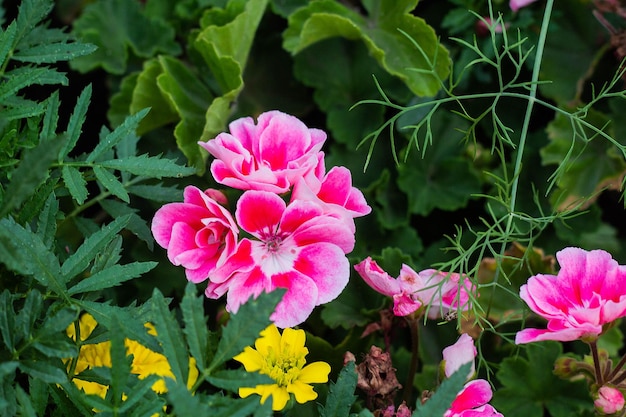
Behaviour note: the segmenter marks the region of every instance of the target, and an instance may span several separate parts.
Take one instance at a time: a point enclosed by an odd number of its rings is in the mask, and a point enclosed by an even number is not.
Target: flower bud
[[[576,359],[571,357],[564,356],[557,358],[554,365],[554,369],[553,373],[557,376],[563,378],[569,378],[573,376],[578,370],[578,363]]]
[[[594,398],[594,405],[597,412],[601,414],[608,415],[616,413],[622,410],[624,407],[625,402],[623,394],[616,388],[604,385],[599,389]]]

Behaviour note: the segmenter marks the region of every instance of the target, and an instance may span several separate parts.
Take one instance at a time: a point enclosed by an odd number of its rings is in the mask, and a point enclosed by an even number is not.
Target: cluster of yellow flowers
[[[162,377],[151,386],[156,393],[165,393],[167,389],[164,378],[168,377],[174,379],[170,364],[164,355],[153,351],[133,340],[125,339],[127,355],[133,355],[131,367],[131,372],[142,379],[150,375],[157,375]],[[81,380],[79,374],[84,371],[96,367],[112,367],[110,351],[111,341],[106,341],[99,343],[82,345],[76,363],[74,372],[77,376],[73,378],[74,384],[88,394],[97,395],[104,398],[109,387],[92,381]],[[86,340],[98,324],[91,314],[83,314],[79,320],[81,342]],[[187,385],[190,389],[197,381],[198,375],[195,359],[190,356],[189,363],[189,374]],[[67,335],[76,341],[76,330],[73,324],[66,329]],[[156,335],[156,330],[150,322],[145,324],[149,334]]]

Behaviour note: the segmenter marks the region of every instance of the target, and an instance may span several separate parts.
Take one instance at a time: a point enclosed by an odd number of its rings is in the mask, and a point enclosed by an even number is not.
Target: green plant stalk
[[[513,179],[510,196],[509,211],[505,232],[505,236],[509,235],[511,231],[516,202],[519,179],[522,167],[522,160],[525,148],[532,111],[536,100],[539,75],[547,34],[554,2],[554,0],[547,0],[544,12],[541,29],[537,45],[537,49],[526,110],[519,141],[514,169]],[[502,241],[499,257],[503,258],[509,241]],[[497,284],[500,277],[501,270],[497,267],[493,281]],[[487,311],[487,316],[489,315],[493,300],[492,296]]]

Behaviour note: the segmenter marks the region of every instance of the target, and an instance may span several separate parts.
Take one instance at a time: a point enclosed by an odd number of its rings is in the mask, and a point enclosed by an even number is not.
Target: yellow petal
[[[278,354],[280,350],[281,340],[281,336],[276,326],[272,324],[262,331],[259,338],[255,341],[255,346],[258,352],[263,356],[268,356],[269,352],[274,352],[274,354]]]
[[[285,354],[296,357],[304,356],[308,353],[308,349],[304,348],[306,337],[304,330],[298,330],[289,328],[285,328],[281,340],[281,351]]]
[[[316,399],[318,395],[313,389],[313,387],[300,381],[296,381],[287,387],[287,391],[294,394],[295,398],[298,403],[304,403]]]
[[[270,394],[272,398],[272,407],[273,411],[279,411],[284,409],[290,397],[286,389],[277,385],[271,385],[272,388]]]
[[[324,383],[328,381],[328,376],[331,370],[330,365],[327,363],[321,361],[312,363],[304,367],[300,372],[298,376],[298,381],[305,383]]]
[[[189,371],[187,385],[187,386],[190,391],[197,381],[199,374],[198,368],[197,367],[195,358],[191,357],[189,359]]]
[[[253,349],[250,347],[246,347],[243,352],[235,356],[233,359],[243,364],[247,372],[254,372],[260,370],[265,364],[265,359],[258,351]]]

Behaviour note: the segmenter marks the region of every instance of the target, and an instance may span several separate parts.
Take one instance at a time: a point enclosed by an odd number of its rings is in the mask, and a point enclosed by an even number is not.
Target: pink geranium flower
[[[320,151],[326,138],[326,133],[318,129],[310,129],[296,117],[277,111],[270,111],[260,114],[256,125],[251,117],[240,118],[229,125],[230,133],[220,133],[215,139],[198,143],[215,157],[210,169],[216,182],[242,190],[261,190],[282,193],[287,192],[298,179],[312,177],[323,155]]]
[[[345,221],[351,228],[354,233],[355,228],[353,218],[360,217],[369,214],[371,209],[361,191],[352,185],[352,180],[350,171],[344,167],[333,167],[328,173],[324,174],[323,161],[319,164],[322,168],[317,170],[319,177],[315,176],[306,180],[303,178],[296,182],[291,197],[291,201],[298,200],[314,201],[322,206],[325,213],[331,214]]]
[[[487,403],[491,400],[493,393],[490,385],[486,380],[478,379],[466,383],[464,387],[452,403],[450,408],[444,413],[444,417],[504,417],[495,408]]]
[[[402,265],[399,277],[394,279],[377,265],[375,261],[369,257],[353,267],[372,289],[382,294],[393,298],[394,304],[393,311],[396,316],[405,316],[413,313],[424,306],[428,306],[427,316],[432,319],[446,315],[449,311],[466,310],[470,307],[468,290],[474,292],[474,286],[467,277],[462,277],[456,273],[447,273],[431,269],[424,270],[418,273],[406,265]]]
[[[240,227],[257,239],[242,239],[238,251],[229,260],[232,270],[232,276],[228,281],[218,285],[209,284],[206,291],[207,297],[216,298],[227,292],[227,310],[234,312],[251,297],[256,297],[262,292],[272,291],[276,288],[287,288],[286,292],[271,318],[279,328],[292,327],[303,322],[316,306],[334,300],[347,284],[349,277],[349,263],[345,255],[354,248],[354,235],[348,226],[338,219],[324,214],[322,208],[315,203],[304,201],[294,201],[288,205],[276,194],[264,191],[247,191],[240,198],[237,204],[236,218]]]
[[[595,408],[600,414],[607,415],[614,414],[623,410],[625,403],[624,395],[617,389],[611,386],[603,385],[598,391],[594,399],[594,404]]]
[[[509,0],[509,5],[512,11],[516,12],[520,9],[529,5],[537,1],[538,0]]]
[[[239,229],[231,215],[221,204],[225,204],[227,200],[224,194],[216,190],[210,189],[204,192],[193,186],[187,186],[184,191],[184,201],[180,203],[170,203],[163,206],[156,212],[152,222],[151,230],[157,243],[166,249],[169,260],[175,265],[183,265],[188,280],[196,283],[204,281],[220,267],[224,265],[225,261],[236,249]],[[216,273],[212,280],[218,282],[222,281],[226,278]]]
[[[475,374],[475,369],[474,360],[477,354],[477,352],[473,338],[464,332],[458,339],[456,343],[443,349],[444,371],[446,377],[450,377],[455,372],[463,365],[467,363],[472,363],[467,379],[469,379]]]
[[[570,247],[557,252],[556,257],[561,267],[557,276],[540,274],[532,277],[520,289],[520,296],[528,305],[532,311],[548,320],[547,329],[524,329],[517,333],[515,342],[519,344],[545,340],[568,341],[579,339],[595,339],[603,332],[604,326],[626,315],[626,266],[621,266],[606,252],[602,250],[586,251],[580,248]]]

